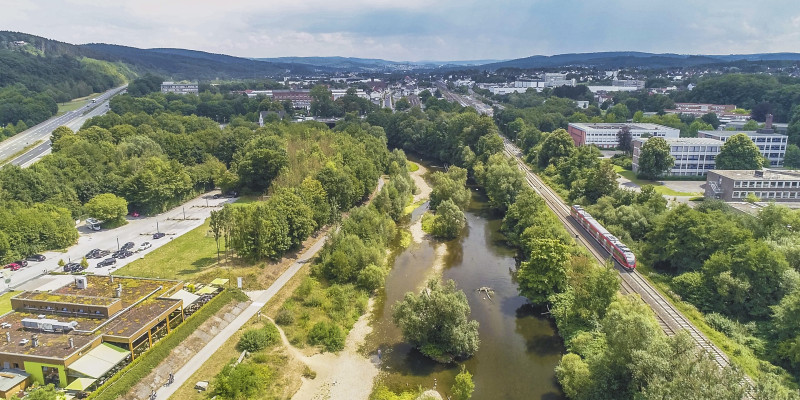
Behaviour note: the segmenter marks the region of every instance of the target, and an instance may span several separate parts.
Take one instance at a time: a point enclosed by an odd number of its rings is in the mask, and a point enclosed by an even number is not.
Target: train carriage
[[[631,270],[635,268],[636,261],[633,253],[628,247],[612,234],[579,205],[573,205],[570,211],[571,215],[602,247],[608,251],[617,262],[625,268]]]

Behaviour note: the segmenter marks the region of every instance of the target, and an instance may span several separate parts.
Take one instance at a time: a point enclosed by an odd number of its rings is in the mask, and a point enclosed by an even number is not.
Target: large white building
[[[166,82],[161,83],[161,92],[164,93],[189,94],[197,94],[199,90],[199,87],[198,83],[184,83]]]
[[[571,136],[576,146],[580,146],[593,144],[601,148],[614,148],[618,147],[618,133],[625,125],[629,128],[632,140],[644,136],[670,138],[678,138],[680,133],[679,129],[648,123],[570,123],[568,127],[568,132]]]
[[[788,136],[782,134],[753,131],[698,131],[698,138],[705,138],[716,139],[725,142],[732,136],[738,134],[746,134],[756,145],[762,154],[770,163],[770,167],[782,167],[788,140]]]
[[[716,139],[702,138],[664,138],[670,148],[670,153],[675,159],[674,165],[667,175],[680,176],[695,175],[700,176],[704,175],[715,168],[715,160],[721,149],[724,142]],[[642,147],[649,138],[639,138],[632,141],[633,149],[632,168],[634,172],[638,172],[639,162]]]

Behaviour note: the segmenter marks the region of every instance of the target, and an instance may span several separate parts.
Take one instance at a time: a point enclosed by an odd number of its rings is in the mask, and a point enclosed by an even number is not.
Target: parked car
[[[127,250],[121,250],[114,253],[113,253],[112,257],[114,258],[121,259],[129,257],[134,254],[131,251]]]
[[[4,269],[9,269],[12,271],[16,271],[20,269],[21,268],[19,264],[14,263],[10,263],[6,265],[5,264]]]
[[[20,265],[22,267],[27,267],[28,265],[28,261],[24,260],[17,260],[12,263],[14,263]]]
[[[121,250],[131,250],[135,246],[134,242],[126,242],[121,248]]]
[[[97,254],[102,250],[99,249],[94,249],[90,251],[84,256],[88,259],[98,258]]]
[[[159,239],[164,237],[165,235],[166,234],[162,232],[158,232],[153,234],[153,239]]]
[[[87,218],[86,221],[86,226],[90,229],[96,231],[102,230],[101,229],[101,224],[104,222],[98,220],[94,218]]]
[[[144,242],[139,246],[138,251],[142,251],[148,249],[152,246],[150,242]]]
[[[110,266],[116,264],[117,260],[115,258],[111,257],[98,262],[97,267],[105,267]]]
[[[64,265],[63,270],[65,272],[78,272],[84,269],[83,268],[79,263],[66,263],[68,264]]]
[[[102,258],[107,256],[112,253],[111,252],[107,250],[100,250],[95,254],[95,258]]]
[[[43,255],[39,254],[33,254],[35,255],[28,256],[26,259],[26,260],[31,261],[36,261],[41,262],[39,261],[43,261],[47,258]]]

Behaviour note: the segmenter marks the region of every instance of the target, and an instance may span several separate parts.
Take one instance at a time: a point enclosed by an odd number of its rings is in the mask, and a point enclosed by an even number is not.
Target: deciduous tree
[[[639,158],[639,166],[638,175],[643,178],[648,179],[654,179],[670,170],[674,164],[674,158],[670,154],[670,149],[668,144],[663,138],[655,137],[649,139],[643,144]]]
[[[747,135],[741,133],[732,136],[725,142],[719,154],[716,158],[716,168],[723,170],[751,170],[760,169],[765,165],[765,161],[757,146],[753,142]]]
[[[425,355],[439,362],[448,363],[456,357],[471,356],[478,348],[480,341],[478,337],[478,322],[469,318],[470,308],[464,293],[456,288],[455,283],[451,280],[444,283],[437,279],[431,279],[419,295],[410,292],[405,295],[404,299],[393,306],[393,320],[401,329],[404,339],[419,349]]]

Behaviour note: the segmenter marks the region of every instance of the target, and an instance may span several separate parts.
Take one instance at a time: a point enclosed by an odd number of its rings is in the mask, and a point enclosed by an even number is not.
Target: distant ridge
[[[425,69],[435,69],[445,67],[474,66],[503,61],[501,60],[474,60],[452,61],[436,61],[432,60],[418,61],[393,61],[381,59],[349,57],[332,56],[328,57],[286,57],[264,58],[254,58],[254,60],[282,63],[302,64],[309,65],[321,68],[327,68],[341,70],[361,70],[365,71],[384,70]]]
[[[308,73],[313,70],[309,66],[259,61],[238,57],[192,50],[167,48],[143,49],[132,47],[99,43],[92,43],[78,46],[111,61],[121,61],[140,69],[178,79],[254,78],[273,77],[283,75],[287,73]]]
[[[553,68],[571,66],[606,68],[622,68],[631,67],[654,68],[687,67],[737,61],[800,61],[800,53],[773,53],[751,54],[715,55],[693,55],[666,53],[660,54],[629,51],[614,52],[574,53],[549,56],[538,55],[500,62],[481,65],[482,69],[493,70],[508,68],[532,69],[541,68]]]

